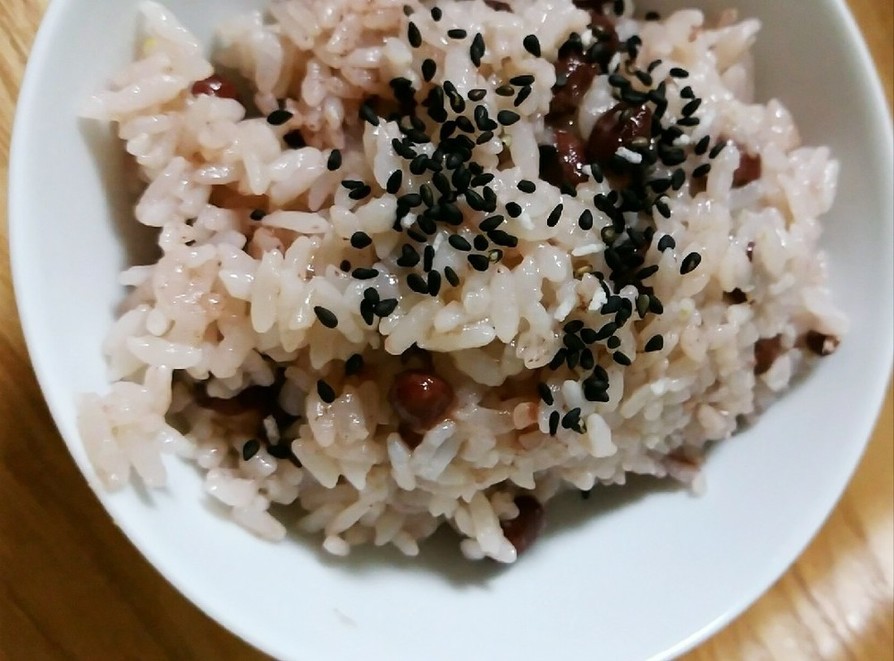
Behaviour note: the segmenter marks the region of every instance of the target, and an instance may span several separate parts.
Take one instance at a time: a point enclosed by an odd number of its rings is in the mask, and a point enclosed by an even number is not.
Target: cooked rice
[[[703,100],[694,125],[676,143],[689,151],[703,138],[728,145],[713,159],[703,187],[695,184],[691,171],[709,157],[686,159],[684,186],[667,192],[668,219],[656,209],[642,222],[656,228],[643,263],[659,267],[648,283],[664,310],[634,317],[617,331],[618,348],[593,345],[596,362],[608,372],[608,402],[590,401],[583,394],[580,369],[546,368],[562,345],[565,324],[575,318],[598,330],[616,317],[602,309],[610,296],[625,299],[634,310],[641,290],[600,281],[595,272],[609,273],[602,230],[611,220],[590,202],[612,186],[591,176],[571,196],[539,178],[538,145],[545,140],[558,49],[573,32],[592,42],[589,15],[568,0],[505,0],[513,11],[499,11],[481,0],[440,2],[444,17],[435,23],[425,5],[384,0],[281,0],[262,13],[233,18],[221,27],[218,67],[248,82],[252,103],[191,93],[192,85],[215,73],[201,46],[160,4],[142,4],[145,40],[141,55],[90,100],[85,115],[114,123],[147,184],[134,212],[139,223],[159,228],[159,261],[125,270],[121,282],[131,290],[104,346],[112,389],[81,398],[79,426],[96,473],[110,488],[125,485],[134,471],[148,487],[166,483],[164,453],[195,461],[205,472],[206,491],[230,510],[235,521],[263,538],[282,539],[287,529],[267,511],[273,503],[299,507],[301,529],[320,534],[327,552],[345,556],[357,544],[393,545],[410,556],[444,521],[458,531],[465,556],[513,562],[518,552],[503,530],[520,513],[515,497],[527,493],[543,504],[562,491],[625,483],[628,472],[693,481],[706,443],[727,438],[769,404],[810,361],[804,338],[811,332],[830,341],[846,332],[846,321],[830,300],[818,219],[832,204],[839,167],[826,148],[803,147],[792,118],[781,102],[754,103],[750,49],[760,25],[727,12],[709,21],[699,10],[678,11],[661,20],[635,20],[630,1],[615,27],[622,40],[640,34],[639,66],[661,59],[651,76],[666,81],[669,123],[683,117],[685,85]],[[454,269],[460,283],[431,297],[411,292],[397,260],[407,236],[393,228],[398,196],[384,192],[392,172],[403,171],[401,194],[418,191],[429,175],[415,176],[390,145],[399,128],[382,118],[377,128],[358,118],[361,101],[394,95],[388,81],[401,76],[424,89],[419,65],[425,57],[437,62],[433,83],[453,82],[461,95],[481,87],[489,114],[511,109],[521,117],[474,151],[501,205],[516,201],[522,212],[499,227],[519,240],[502,261],[480,272],[446,242],[453,228],[438,226],[432,270]],[[421,359],[454,387],[455,404],[413,447],[405,439],[387,395],[395,375]],[[598,76],[576,111],[576,129],[585,137],[615,102],[606,76]],[[368,326],[359,309],[368,288],[398,302],[394,312]],[[278,404],[223,413],[221,403],[256,385]],[[495,88],[519,74],[534,74],[531,94],[516,107]],[[744,153],[761,155],[761,176],[745,186],[732,186]],[[550,416],[579,408],[580,429],[550,430]],[[464,207],[465,224],[455,230],[472,243],[483,214]],[[487,46],[479,70],[470,61],[469,44],[478,32]],[[341,183],[346,179],[368,183],[373,194],[357,201]],[[763,342],[773,350],[768,368],[755,375],[756,349]],[[359,375],[345,377],[344,360],[361,353],[365,366]],[[379,275],[359,281],[340,265],[377,268]],[[328,329],[313,310],[317,305],[335,314],[338,326]],[[307,146],[290,149],[282,136],[298,128]],[[410,20],[420,29],[421,49],[406,43]],[[370,247],[352,248],[349,239],[360,230],[372,239]],[[536,33],[543,57],[534,57],[522,43]],[[322,379],[336,392],[334,402],[324,402],[317,384]],[[292,116],[275,126],[265,117],[283,108]],[[544,220],[561,201],[564,212],[553,228]],[[333,148],[342,150],[341,168],[326,169]],[[702,260],[683,276],[680,267],[692,252]],[[448,28],[466,28],[466,40],[445,38]],[[660,334],[664,348],[646,353],[648,340]],[[577,220],[589,208],[593,229],[581,229]],[[652,177],[670,177],[675,168],[658,164]],[[538,396],[538,381],[548,385],[552,406]],[[534,194],[518,190],[522,179],[537,183]],[[633,362],[627,367],[611,359],[618,350]],[[624,147],[621,156],[634,163],[642,155]],[[663,236],[673,236],[675,247],[658,251]],[[686,68],[688,79],[671,77],[674,67]]]

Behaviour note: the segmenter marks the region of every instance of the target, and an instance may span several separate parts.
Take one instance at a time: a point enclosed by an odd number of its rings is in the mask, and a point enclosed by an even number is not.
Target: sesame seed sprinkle
[[[523,46],[525,50],[535,57],[541,57],[541,46],[537,36],[533,34],[528,34],[523,40]]]
[[[422,42],[421,34],[418,27],[413,21],[408,23],[407,38],[409,43],[412,47],[417,48],[421,46]]]
[[[316,388],[320,398],[324,403],[329,404],[333,403],[336,398],[336,394],[333,388],[324,380],[321,379],[317,381]]]
[[[322,306],[314,306],[313,310],[316,316],[323,326],[331,329],[337,327],[338,323],[338,318],[332,311]]]

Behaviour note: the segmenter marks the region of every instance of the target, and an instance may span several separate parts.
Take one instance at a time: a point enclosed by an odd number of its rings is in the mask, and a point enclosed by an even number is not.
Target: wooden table
[[[217,625],[183,598],[146,562],[108,518],[67,453],[47,411],[31,369],[17,318],[8,266],[5,219],[7,159],[0,161],[0,207],[3,218],[0,240],[0,659],[62,658],[95,659],[142,658],[258,659],[263,657]],[[894,455],[892,451],[892,395],[889,389],[885,407],[865,457],[845,495],[816,539],[779,582],[741,617],[690,655],[690,659],[894,659]],[[0,123],[0,152],[7,154],[15,101],[26,58],[47,0],[1,0],[0,11]],[[894,13],[891,0],[849,0],[879,66],[890,104],[892,92],[892,53]]]

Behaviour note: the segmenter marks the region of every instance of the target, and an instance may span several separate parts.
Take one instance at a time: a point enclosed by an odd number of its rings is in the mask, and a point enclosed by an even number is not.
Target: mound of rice
[[[325,550],[343,556],[356,544],[394,545],[409,556],[445,521],[459,533],[465,556],[511,562],[532,542],[543,522],[543,504],[562,491],[623,483],[629,472],[694,482],[705,443],[726,438],[768,405],[812,359],[833,350],[847,323],[828,298],[818,219],[833,203],[838,167],[826,148],[802,147],[793,120],[780,102],[754,103],[749,51],[760,25],[731,11],[709,20],[697,9],[638,21],[630,3],[537,0],[410,2],[391,0],[278,0],[264,13],[236,17],[220,27],[216,72],[197,40],[157,3],[143,4],[143,53],[87,104],[86,116],[114,122],[146,185],[134,212],[137,222],[160,229],[158,262],[128,268],[120,282],[131,290],[105,345],[112,384],[108,394],[82,396],[78,425],[96,472],[110,488],[124,486],[133,472],[150,488],[165,484],[164,453],[184,457],[204,468],[206,492],[229,508],[235,521],[264,538],[281,539],[287,530],[268,510],[272,504],[292,505],[303,530],[321,534]]]

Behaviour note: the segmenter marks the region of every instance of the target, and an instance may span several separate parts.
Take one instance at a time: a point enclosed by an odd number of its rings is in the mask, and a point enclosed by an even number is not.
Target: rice
[[[134,474],[151,488],[165,484],[165,454],[175,454],[203,468],[206,493],[231,511],[233,520],[260,537],[280,540],[288,530],[268,512],[273,503],[302,511],[299,528],[319,535],[327,552],[343,556],[358,544],[392,545],[410,556],[444,522],[457,531],[465,556],[511,562],[534,540],[543,523],[543,504],[561,492],[624,483],[629,473],[668,477],[696,486],[704,447],[751,423],[815,358],[833,351],[848,324],[829,297],[818,219],[833,203],[839,167],[826,148],[803,147],[791,115],[779,101],[754,103],[750,51],[760,24],[729,11],[710,19],[694,8],[649,21],[634,18],[632,4],[586,12],[569,0],[445,1],[437,5],[375,0],[278,0],[262,13],[232,18],[219,29],[218,75],[197,40],[157,3],[142,4],[144,42],[138,58],[88,101],[85,115],[115,124],[145,183],[134,218],[159,230],[159,261],[127,269],[120,282],[131,290],[104,346],[112,383],[108,394],[81,397],[79,428],[96,473],[110,489],[124,486]]]

